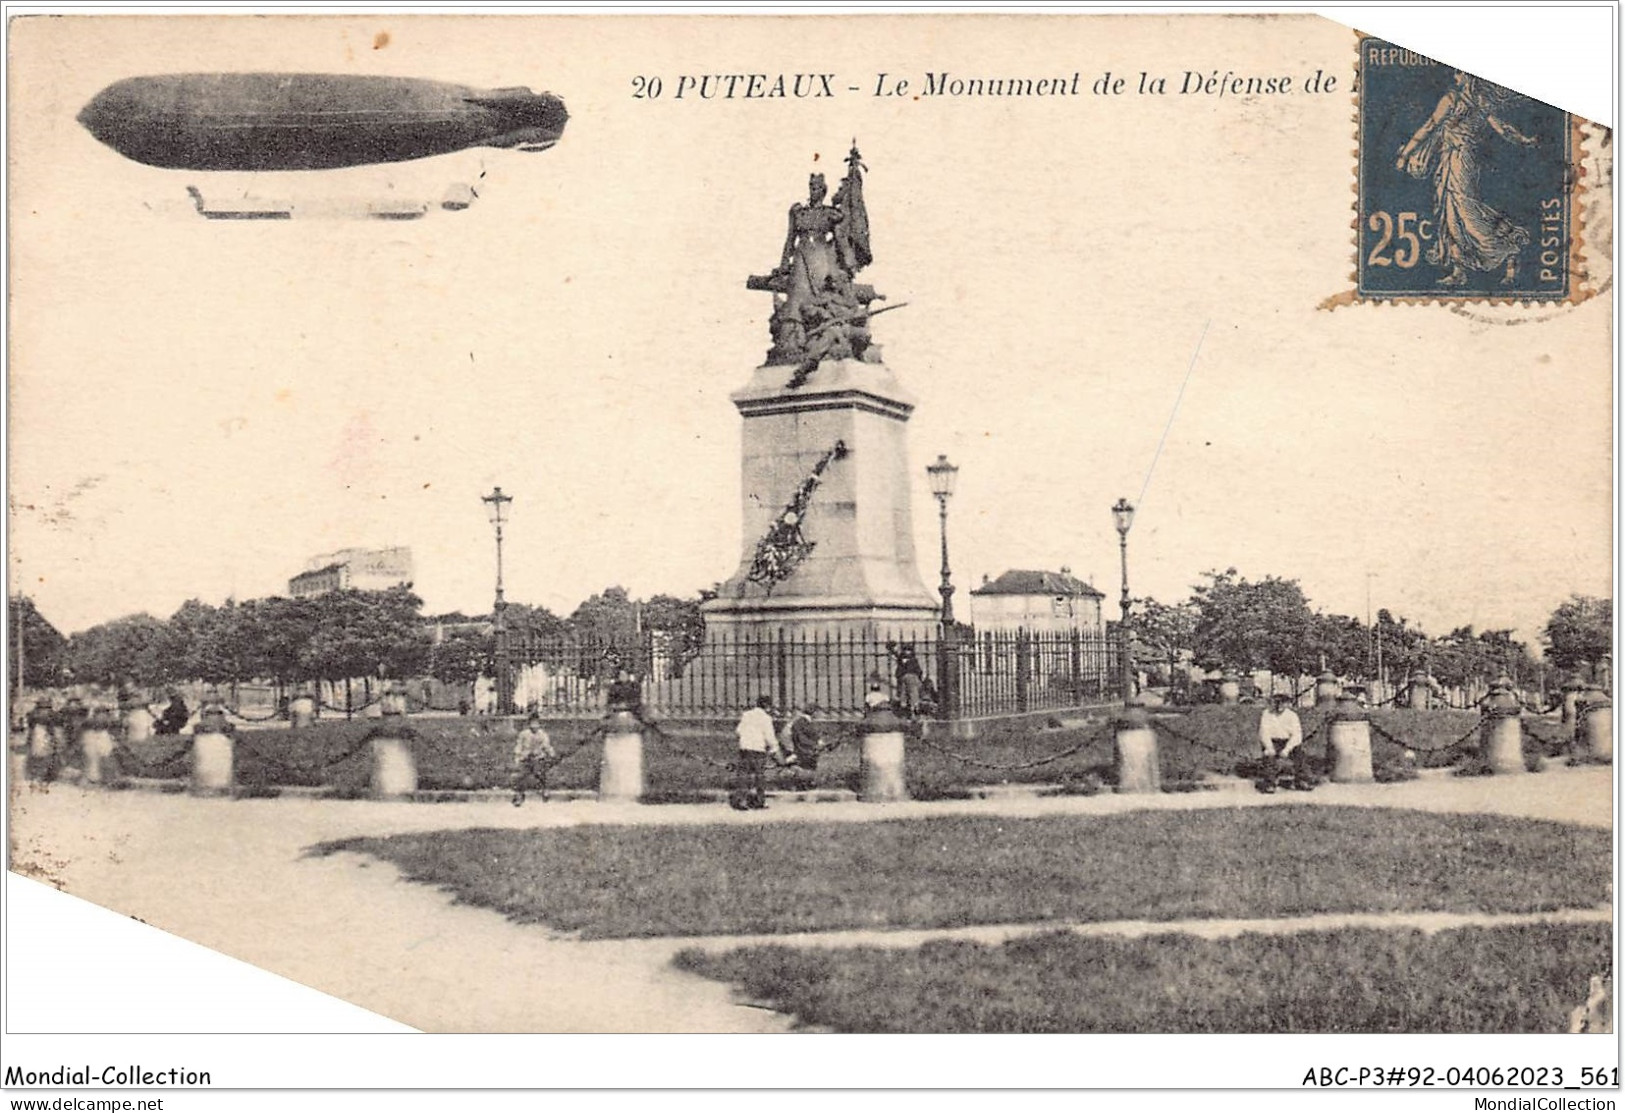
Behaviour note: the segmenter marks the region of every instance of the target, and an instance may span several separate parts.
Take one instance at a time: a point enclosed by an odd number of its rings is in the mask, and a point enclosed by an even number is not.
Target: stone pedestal
[[[1509,678],[1503,675],[1493,682],[1483,708],[1484,717],[1480,730],[1481,757],[1494,774],[1519,774],[1528,772],[1522,749],[1521,706]]]
[[[600,768],[599,799],[605,802],[637,802],[644,794],[643,740],[639,723],[629,711],[617,711],[611,713],[608,719]]]
[[[30,758],[36,764],[48,763],[55,751],[55,741],[52,728],[49,724],[36,722],[29,726],[27,751]]]
[[[1516,714],[1508,715],[1496,715],[1486,718],[1481,729],[1481,743],[1483,756],[1491,771],[1496,774],[1522,774],[1528,771],[1523,757],[1521,723]]]
[[[1367,712],[1351,697],[1345,694],[1331,713],[1328,725],[1328,753],[1330,760],[1330,779],[1337,783],[1371,783],[1374,779],[1372,757],[1370,724]]]
[[[290,725],[294,728],[301,728],[310,726],[315,721],[316,703],[312,696],[301,694],[290,701],[289,706]]]
[[[1426,672],[1416,671],[1410,678],[1408,688],[1408,705],[1411,709],[1426,710],[1430,708],[1431,686],[1431,677]]]
[[[1156,793],[1161,791],[1160,760],[1157,738],[1143,707],[1130,705],[1114,723],[1118,779],[1117,788],[1118,793]]]
[[[708,638],[772,638],[782,630],[795,634],[864,634],[904,640],[936,631],[940,618],[939,601],[922,582],[916,560],[911,494],[915,469],[910,465],[906,432],[914,401],[884,364],[826,360],[803,377],[795,366],[763,365],[732,398],[742,417],[742,547],[739,567],[704,608]],[[768,585],[748,579],[759,546],[819,463],[839,442],[846,451],[826,466],[797,524],[803,539],[815,545],[784,580]]]
[[[229,734],[222,731],[200,729],[193,736],[191,788],[199,792],[228,792],[234,787],[234,759],[233,740]]]
[[[112,780],[115,767],[112,762],[115,749],[112,734],[106,725],[97,724],[87,727],[81,737],[84,764],[83,769],[85,782],[91,784],[102,784]]]
[[[153,733],[153,716],[145,706],[136,705],[124,710],[123,715],[125,738],[127,742],[144,742],[149,740]]]
[[[1613,746],[1611,700],[1598,692],[1595,698],[1582,704],[1578,711],[1578,725],[1577,736],[1581,754],[1594,761],[1611,763]]]
[[[371,790],[374,797],[385,798],[409,796],[418,790],[418,774],[415,759],[408,740],[401,737],[379,736],[371,740],[372,767],[371,772]]]
[[[905,777],[905,741],[901,722],[886,709],[867,714],[861,725],[859,799],[865,802],[894,802],[908,799]]]

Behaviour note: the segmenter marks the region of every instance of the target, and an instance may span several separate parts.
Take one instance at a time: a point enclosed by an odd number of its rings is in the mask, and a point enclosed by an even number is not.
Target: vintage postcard
[[[1614,1088],[1612,134],[1606,125],[1392,37],[1303,14],[416,15],[19,17],[9,25],[7,1092],[385,1087],[806,1086],[791,1040],[857,1035],[842,1085],[1585,1091]],[[992,1062],[888,1037],[1051,1033],[1073,1042],[1005,1041]],[[63,901],[122,921],[86,937],[43,927]],[[482,1035],[428,1056],[379,1032]],[[672,1034],[774,1035],[772,1042],[672,1042]]]

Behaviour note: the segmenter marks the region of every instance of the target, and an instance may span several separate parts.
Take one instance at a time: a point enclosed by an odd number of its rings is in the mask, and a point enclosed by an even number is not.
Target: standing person
[[[904,645],[897,654],[897,689],[900,694],[901,708],[905,715],[912,718],[916,716],[920,709],[924,680],[923,669],[912,646]]]
[[[1295,788],[1307,791],[1312,785],[1306,765],[1307,755],[1303,748],[1303,732],[1300,718],[1290,705],[1292,697],[1285,693],[1275,693],[1271,700],[1271,705],[1261,713],[1258,734],[1261,749],[1260,778],[1256,783],[1259,791],[1273,793],[1287,772],[1284,766],[1289,761],[1291,766],[1290,776]]]
[[[778,742],[771,713],[772,698],[764,693],[757,701],[756,705],[743,713],[736,728],[738,743],[737,777],[734,790],[730,795],[730,805],[737,810],[757,810],[766,808],[765,796],[764,767],[769,754],[778,752]]]
[[[528,789],[539,790],[544,803],[546,799],[546,775],[548,764],[556,759],[557,753],[542,725],[539,714],[532,713],[528,717],[524,728],[517,735],[512,758],[516,767],[514,775],[515,790],[512,801],[516,808],[525,802]]]

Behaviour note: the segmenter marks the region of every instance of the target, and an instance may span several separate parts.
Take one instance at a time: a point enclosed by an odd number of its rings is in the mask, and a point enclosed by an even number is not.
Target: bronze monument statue
[[[871,310],[871,302],[884,299],[871,286],[854,282],[856,273],[871,262],[868,219],[863,197],[861,157],[854,143],[847,160],[848,172],[830,204],[824,204],[827,188],[823,174],[811,175],[808,202],[794,204],[788,213],[788,229],[780,263],[770,274],[749,277],[747,289],[770,291],[776,296],[770,326],[773,343],[766,360],[767,365],[794,364],[802,368],[797,384],[823,360],[851,359],[879,363],[879,352],[868,332],[869,319],[881,310]]]

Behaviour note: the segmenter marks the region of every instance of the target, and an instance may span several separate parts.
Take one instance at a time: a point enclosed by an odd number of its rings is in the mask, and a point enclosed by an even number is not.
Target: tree
[[[1339,676],[1362,676],[1368,671],[1370,652],[1370,630],[1358,619],[1351,616],[1316,614],[1311,625],[1311,654],[1316,660],[1315,669],[1305,671],[1318,671],[1320,659],[1324,659],[1326,669]]]
[[[381,591],[342,590],[315,597],[317,622],[301,653],[300,667],[309,675],[329,680],[368,676],[402,677],[421,673],[428,659],[430,639],[419,618],[421,600],[404,586]]]
[[[1544,629],[1544,647],[1546,659],[1559,669],[1572,670],[1587,664],[1595,665],[1611,653],[1612,623],[1612,599],[1575,594],[1552,612]]]
[[[444,640],[431,648],[429,674],[447,685],[460,685],[472,683],[482,674],[489,675],[494,672],[494,635],[470,629],[452,630]]]
[[[157,685],[182,676],[166,624],[148,614],[137,614],[109,621],[71,635],[63,652],[63,660],[75,680],[110,687],[118,687],[128,683]]]
[[[1316,619],[1298,582],[1271,576],[1256,582],[1243,579],[1233,567],[1221,572],[1204,573],[1207,582],[1194,588],[1190,604],[1197,614],[1192,644],[1198,662],[1206,667],[1224,666],[1246,669],[1265,668],[1277,673],[1298,674],[1319,666],[1310,635]]]
[[[505,621],[511,634],[517,637],[544,640],[562,637],[570,631],[567,623],[547,608],[519,603],[511,603],[506,606]]]
[[[1385,608],[1379,609],[1374,627],[1375,635],[1383,663],[1383,671],[1390,677],[1398,677],[1402,681],[1409,674],[1427,666],[1430,641],[1420,626],[1414,625],[1404,617],[1396,618]]]
[[[219,684],[245,679],[242,658],[246,650],[245,640],[237,629],[235,604],[229,602],[225,608],[217,607],[192,599],[182,604],[166,625],[165,640],[170,657],[179,676],[202,681],[207,684]]]
[[[684,599],[661,593],[653,596],[642,604],[642,621],[645,630],[663,633],[669,637],[673,648],[686,658],[699,650],[704,642],[705,625],[701,607],[705,595],[701,593],[692,598]]]
[[[591,643],[624,645],[633,642],[640,622],[637,606],[622,586],[612,586],[590,597],[578,606],[566,622],[570,631],[583,640]]]
[[[1150,597],[1131,601],[1131,615],[1136,643],[1159,665],[1166,665],[1171,683],[1175,664],[1193,645],[1198,613],[1190,603],[1164,604]]]
[[[9,628],[8,683],[13,691],[19,686],[19,656],[21,660],[21,686],[29,688],[53,687],[60,683],[68,641],[54,626],[39,613],[32,600],[24,596],[11,596],[11,623]]]
[[[243,605],[253,609],[252,624],[258,643],[257,672],[282,684],[317,679],[317,674],[309,670],[305,650],[319,625],[319,602],[313,598],[298,598],[270,597]]]

